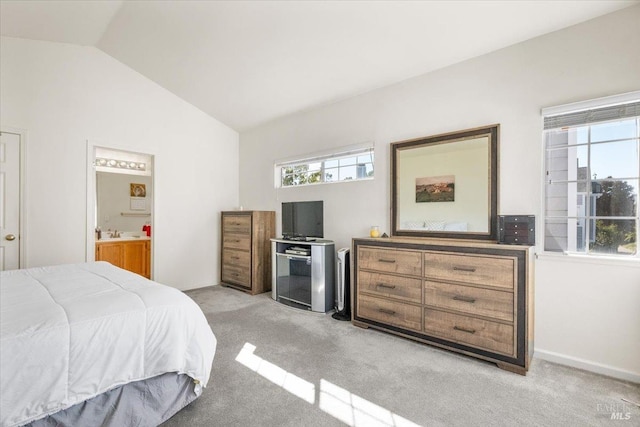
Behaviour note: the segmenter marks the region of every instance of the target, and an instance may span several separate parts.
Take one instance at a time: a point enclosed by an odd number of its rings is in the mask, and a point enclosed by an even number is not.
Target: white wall
[[[337,241],[337,247],[349,246],[351,237],[366,235],[370,225],[377,224],[387,233],[390,223],[389,146],[391,142],[500,123],[499,213],[541,215],[542,163],[540,108],[631,91],[640,90],[640,5],[564,30],[543,36],[502,50],[331,105],[290,116],[242,134],[240,148],[240,203],[246,207],[279,210],[282,200],[325,200],[325,236]],[[536,264],[536,349],[539,355],[640,382],[640,267],[637,263],[595,264],[541,257]],[[273,160],[364,141],[375,141],[375,180],[275,190],[273,184]]]
[[[23,129],[28,132],[26,146],[26,229],[23,241],[26,246],[26,267],[85,261],[86,217],[87,141],[99,142],[99,145],[155,155],[154,183],[155,213],[153,233],[154,245],[154,280],[182,289],[219,283],[219,211],[238,206],[238,134],[134,71],[95,48],[2,37],[0,53],[0,126]]]

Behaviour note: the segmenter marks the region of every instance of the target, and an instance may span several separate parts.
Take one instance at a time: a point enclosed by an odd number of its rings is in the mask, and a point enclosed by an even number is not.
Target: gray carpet
[[[211,379],[202,396],[166,422],[164,426],[385,426],[543,426],[640,425],[640,408],[622,400],[640,402],[640,386],[547,362],[535,358],[526,377],[501,370],[492,364],[369,329],[356,328],[349,322],[335,321],[331,316],[299,310],[276,303],[266,294],[251,296],[232,289],[216,286],[187,292],[202,308],[218,340]],[[623,421],[611,421],[612,413]]]

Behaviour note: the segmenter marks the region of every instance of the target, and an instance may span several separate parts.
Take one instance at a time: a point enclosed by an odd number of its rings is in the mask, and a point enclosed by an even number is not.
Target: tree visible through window
[[[314,184],[326,182],[335,182],[366,179],[374,177],[374,157],[373,148],[367,148],[365,149],[351,150],[347,152],[297,161],[278,164],[276,166],[276,170],[280,177],[280,186],[284,187]]]
[[[545,142],[545,250],[575,253],[610,254],[638,256],[637,245],[639,224],[638,201],[640,182],[640,101],[631,101],[623,104],[570,112],[553,116],[545,116],[544,138]]]

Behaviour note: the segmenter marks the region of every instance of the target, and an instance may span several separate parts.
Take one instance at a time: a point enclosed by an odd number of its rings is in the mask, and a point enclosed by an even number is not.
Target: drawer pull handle
[[[466,302],[471,303],[473,303],[477,300],[474,298],[457,295],[452,298],[454,300]]]
[[[388,263],[394,263],[397,261],[393,259],[378,259],[379,262]]]
[[[453,269],[455,271],[473,272],[477,271],[476,270],[476,268],[468,267],[462,267],[454,266]]]
[[[475,334],[476,330],[474,329],[468,329],[456,326],[454,326],[453,329],[456,330],[472,334]]]
[[[396,312],[392,310],[382,308],[378,308],[378,310],[379,312],[391,315],[395,315]]]
[[[379,287],[391,289],[395,289],[397,287],[394,285],[388,285],[383,283],[379,283],[375,286]]]

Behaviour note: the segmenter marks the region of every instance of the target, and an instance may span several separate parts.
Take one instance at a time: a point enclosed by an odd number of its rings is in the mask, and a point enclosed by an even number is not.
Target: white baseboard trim
[[[219,286],[219,284],[214,284],[198,284],[190,286],[188,286],[182,289],[178,289],[181,291],[190,291],[200,289],[208,288],[216,286]]]
[[[635,383],[640,383],[640,374],[633,372],[602,364],[549,351],[539,349],[535,349],[534,357],[536,357],[548,361],[572,367],[596,373],[618,379]]]

